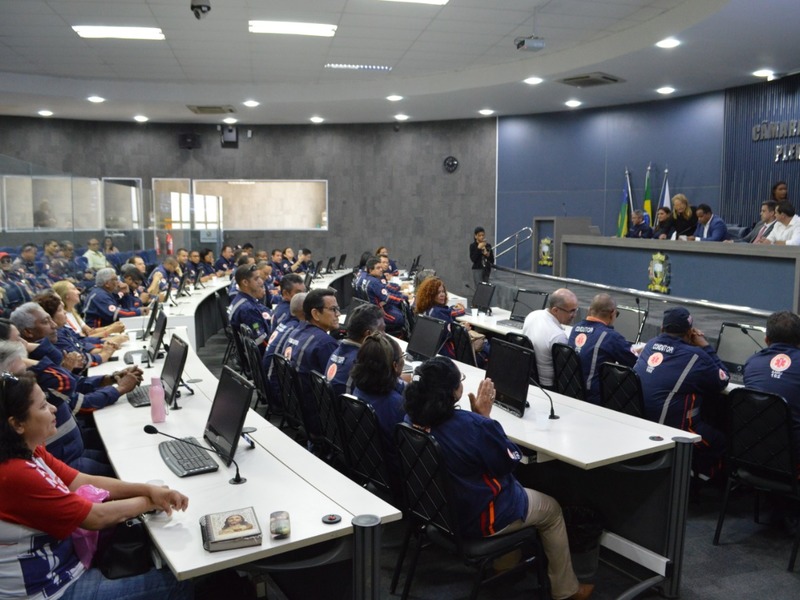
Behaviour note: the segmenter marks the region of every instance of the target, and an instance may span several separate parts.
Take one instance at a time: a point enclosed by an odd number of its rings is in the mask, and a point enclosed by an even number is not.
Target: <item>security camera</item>
[[[199,20],[205,17],[211,10],[211,5],[210,0],[190,0],[190,7],[195,17]]]

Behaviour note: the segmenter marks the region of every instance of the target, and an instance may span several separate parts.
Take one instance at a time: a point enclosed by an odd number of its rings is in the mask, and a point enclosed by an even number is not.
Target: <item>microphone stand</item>
[[[144,432],[148,434],[158,434],[178,441],[184,444],[202,449],[216,454],[224,459],[227,458],[214,448],[207,448],[198,444],[193,443],[181,438],[167,434],[159,430],[154,425],[144,425]],[[235,466],[236,470],[235,477],[229,480],[229,483],[233,485],[237,485],[245,483],[247,480],[241,477],[240,475],[238,463],[231,456],[230,460]]]
[[[549,418],[551,420],[555,420],[560,419],[560,416],[556,415],[554,409],[554,405],[553,400],[549,393],[545,390],[537,380],[529,376],[529,381],[533,383],[548,399],[550,403],[551,408]]]

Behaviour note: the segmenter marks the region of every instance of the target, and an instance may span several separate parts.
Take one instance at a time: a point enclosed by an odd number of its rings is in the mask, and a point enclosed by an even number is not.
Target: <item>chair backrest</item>
[[[796,471],[796,459],[791,430],[792,419],[790,410],[785,400],[781,396],[747,388],[737,388],[730,393],[728,399],[728,425],[727,429],[729,456],[729,463],[732,469],[742,468],[759,475],[791,484],[795,495],[799,492]]]
[[[510,343],[520,346],[527,349],[534,350],[532,342],[525,334],[510,332],[506,334],[506,340]],[[538,367],[535,360],[532,360],[531,367],[530,378],[533,385],[539,385]]]
[[[286,358],[279,354],[273,354],[272,361],[273,376],[277,384],[280,392],[282,404],[286,421],[291,428],[305,430],[305,424],[300,402],[300,390],[297,372],[294,367]]]
[[[612,410],[638,417],[645,418],[642,387],[639,377],[632,368],[614,363],[606,362],[599,366],[601,405]]]
[[[572,347],[565,344],[555,343],[551,348],[554,371],[554,388],[556,392],[581,400],[584,400],[586,396],[584,378],[582,374],[582,369],[579,357]]]
[[[231,330],[233,335],[234,346],[235,352],[237,356],[242,370],[242,374],[249,380],[253,381],[253,377],[250,371],[249,364],[247,359],[243,342],[243,338],[250,337],[250,329],[244,324],[240,324],[238,330],[232,326]]]
[[[469,334],[465,327],[458,323],[453,322],[449,325],[454,346],[455,359],[460,362],[473,366],[477,366],[475,354]]]
[[[443,533],[454,537],[456,541],[460,540],[458,524],[452,509],[455,504],[451,498],[450,476],[446,471],[441,455],[441,449],[432,435],[401,422],[396,428],[395,436],[400,461],[401,475],[407,511],[425,523],[434,526]]]
[[[364,401],[349,394],[343,394],[339,398],[340,413],[346,460],[350,473],[350,477],[361,484],[371,483],[377,488],[384,491],[391,491],[390,480],[385,460],[380,430],[374,408]]]
[[[228,313],[229,299],[227,293],[223,290],[217,290],[215,293],[217,309],[221,320],[227,333],[230,331],[230,322]]]
[[[325,376],[313,369],[310,374],[310,387],[319,416],[321,424],[322,438],[315,437],[313,442],[325,444],[327,448],[323,455],[336,459],[344,456],[344,447],[341,433],[339,413],[337,406],[335,393]]]
[[[244,351],[245,360],[249,368],[251,376],[257,392],[257,403],[262,403],[268,406],[271,405],[271,388],[267,385],[266,376],[261,366],[261,355],[254,339],[248,335],[242,337],[242,343]]]

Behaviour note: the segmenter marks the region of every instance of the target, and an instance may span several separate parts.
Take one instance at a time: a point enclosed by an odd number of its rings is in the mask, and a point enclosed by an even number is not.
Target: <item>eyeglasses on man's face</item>
[[[561,311],[569,314],[573,314],[577,313],[578,309],[578,307],[576,307],[572,309],[567,309],[563,307],[559,306],[555,306],[554,308]]]

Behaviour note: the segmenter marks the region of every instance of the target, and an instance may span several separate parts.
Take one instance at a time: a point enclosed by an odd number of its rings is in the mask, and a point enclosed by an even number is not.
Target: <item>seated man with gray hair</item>
[[[631,238],[649,239],[653,237],[653,228],[645,222],[643,210],[638,209],[633,211],[631,219],[632,219],[632,225],[628,231],[626,237]]]
[[[125,308],[121,302],[120,285],[116,272],[113,268],[99,269],[95,277],[95,286],[91,291],[86,302],[84,321],[92,328],[110,325],[119,318],[136,316],[148,314],[148,307],[137,307]]]

